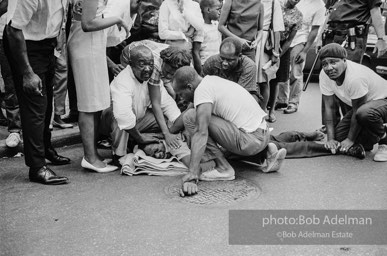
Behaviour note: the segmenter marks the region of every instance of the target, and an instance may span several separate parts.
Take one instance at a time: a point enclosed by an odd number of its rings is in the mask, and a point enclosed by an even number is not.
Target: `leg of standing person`
[[[54,164],[66,164],[70,162],[70,159],[58,155],[51,145],[51,132],[49,128],[52,111],[52,81],[54,73],[54,64],[55,58],[53,54],[55,45],[55,40],[51,39],[47,39],[42,41],[27,41],[26,44],[28,54],[29,62],[34,73],[38,75],[41,80],[42,86],[42,95],[24,93],[23,85],[23,77],[18,70],[16,63],[12,56],[7,56],[11,68],[19,104],[23,134],[25,159],[26,165],[30,167],[29,174],[31,181],[54,185],[67,183],[68,179],[64,177],[58,177],[51,170],[47,168],[45,158],[49,158]],[[11,52],[8,42],[7,34],[5,31],[4,36],[6,52]]]
[[[9,147],[16,147],[20,143],[21,139],[20,135],[21,131],[21,122],[20,115],[19,106],[15,90],[11,69],[8,62],[4,49],[3,40],[0,40],[0,61],[1,71],[4,82],[5,87],[4,98],[3,97],[6,112],[6,116],[8,121],[8,128],[9,134],[6,140],[6,145]]]
[[[66,47],[63,48],[59,57],[56,57],[55,74],[53,83],[54,105],[54,117],[52,123],[54,127],[58,127],[63,129],[66,128],[72,128],[73,126],[72,124],[68,124],[64,122],[60,117],[65,114],[65,105],[67,90],[67,78],[68,74],[67,65],[67,54]]]
[[[290,59],[290,63],[291,69],[289,79],[289,86],[288,107],[284,111],[285,114],[290,114],[296,112],[298,109],[299,104],[303,85],[303,72],[302,72],[305,65],[305,62],[299,63],[301,64],[296,64],[295,61],[296,56],[303,50],[305,44],[301,43],[291,48]]]

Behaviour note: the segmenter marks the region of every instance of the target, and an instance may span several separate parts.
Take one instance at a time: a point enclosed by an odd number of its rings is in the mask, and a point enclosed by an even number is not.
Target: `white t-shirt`
[[[302,0],[295,6],[300,10],[303,15],[302,27],[297,32],[291,44],[291,48],[292,47],[298,44],[307,42],[308,37],[311,30],[312,26],[322,26],[325,20],[325,13],[326,9],[322,0]]]
[[[361,98],[367,94],[367,101],[382,99],[387,98],[387,81],[377,74],[372,70],[360,64],[353,62],[349,60],[346,60],[347,64],[347,67],[343,84],[339,87],[336,82],[330,79],[322,69],[319,77],[321,94],[329,96],[335,95],[341,100],[348,105],[352,107],[352,100]]]
[[[204,24],[204,39],[201,45],[200,54],[201,62],[202,66],[208,58],[219,53],[219,50],[222,39],[221,38],[221,34],[218,30],[218,24],[215,22],[211,24]]]
[[[236,83],[216,76],[205,76],[195,91],[194,96],[194,104],[195,108],[201,104],[206,103],[212,103],[213,107],[212,114],[222,118],[236,125],[239,129],[243,129],[247,132],[252,132],[260,128],[266,114],[249,92]]]

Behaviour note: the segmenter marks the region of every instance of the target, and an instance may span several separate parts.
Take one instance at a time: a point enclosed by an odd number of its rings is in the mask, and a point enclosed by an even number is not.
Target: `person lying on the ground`
[[[171,125],[169,129],[166,123],[162,124],[167,128],[167,133],[160,127],[156,121],[155,115],[150,108],[155,108],[151,100],[154,96],[148,89],[148,81],[153,73],[154,65],[154,58],[150,49],[143,45],[139,45],[131,49],[130,53],[129,64],[113,81],[110,87],[112,98],[112,107],[102,112],[101,132],[107,135],[111,134],[112,138],[113,162],[118,165],[118,159],[127,153],[127,147],[129,135],[139,144],[146,144],[158,141],[161,137],[151,133],[158,132],[162,132],[167,143],[172,147],[176,148],[180,147],[180,137],[173,134],[177,133],[184,127],[181,118],[181,113],[175,102],[162,85],[156,87],[160,95],[160,107],[163,117],[163,121],[165,116]],[[175,135],[174,140],[178,143],[170,143],[171,140],[166,133]]]
[[[278,150],[274,144],[269,144],[269,131],[265,118],[266,114],[248,91],[236,83],[216,76],[200,77],[192,67],[182,67],[175,72],[172,85],[175,91],[179,96],[189,102],[193,102],[196,109],[187,110],[183,116],[184,126],[192,138],[191,143],[191,157],[189,167],[189,173],[183,177],[181,196],[197,194],[198,189],[197,184],[200,174],[200,163],[204,157],[211,157],[216,163],[215,170],[208,178],[215,180],[231,180],[235,178],[235,171],[226,159],[222,151],[217,145],[234,154],[241,156],[251,156],[260,154],[266,159],[267,165],[264,171],[268,172],[279,170],[287,153],[285,149]]]
[[[179,145],[178,137],[171,133],[166,125],[161,104],[161,99],[162,95],[160,93],[165,90],[159,88],[164,87],[170,96],[175,100],[175,93],[170,85],[170,82],[177,69],[181,67],[190,65],[192,57],[187,50],[176,47],[158,43],[148,40],[142,40],[144,41],[133,42],[124,49],[121,56],[121,62],[125,67],[130,64],[130,60],[132,51],[135,47],[142,46],[146,47],[153,53],[153,71],[150,77],[146,79],[147,90],[149,93],[152,106],[152,110],[159,126],[166,139],[168,145],[178,147]]]
[[[327,147],[334,152],[338,150],[342,152],[346,152],[354,147],[362,148],[372,151],[374,144],[379,143],[378,149],[374,157],[374,161],[387,161],[387,143],[386,126],[382,125],[387,122],[387,81],[370,69],[360,64],[347,60],[347,53],[345,49],[338,44],[333,43],[327,45],[322,48],[319,55],[323,69],[320,74],[320,89],[323,96],[323,103],[325,106],[324,116],[326,121],[327,137]],[[335,96],[343,102],[352,108],[342,119],[337,125],[334,120],[335,106]]]
[[[215,75],[234,82],[238,84],[247,90],[258,101],[259,96],[257,90],[256,76],[257,68],[253,60],[246,56],[242,54],[242,46],[241,42],[237,39],[232,37],[228,37],[221,42],[220,49],[220,53],[212,56],[207,59],[203,66],[203,75]]]

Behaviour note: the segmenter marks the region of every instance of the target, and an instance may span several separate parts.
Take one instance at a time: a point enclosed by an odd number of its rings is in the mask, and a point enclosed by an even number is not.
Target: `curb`
[[[57,148],[71,145],[81,143],[81,138],[78,125],[73,127],[74,128],[64,129],[54,129],[51,134],[52,134],[51,142],[54,148]],[[10,157],[14,155],[19,152],[23,152],[23,143],[20,143],[17,147],[13,148],[6,147],[5,140],[0,140],[0,158],[6,157]]]

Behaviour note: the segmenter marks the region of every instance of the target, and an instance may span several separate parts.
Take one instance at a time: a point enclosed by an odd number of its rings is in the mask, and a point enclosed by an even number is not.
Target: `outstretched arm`
[[[195,132],[191,140],[191,157],[189,167],[189,173],[183,177],[183,186],[180,192],[180,196],[188,195],[192,195],[197,193],[197,183],[199,178],[200,172],[200,162],[206,148],[208,137],[208,129],[209,123],[211,118],[213,105],[210,103],[203,103],[198,106],[196,110],[196,117],[197,127]]]

